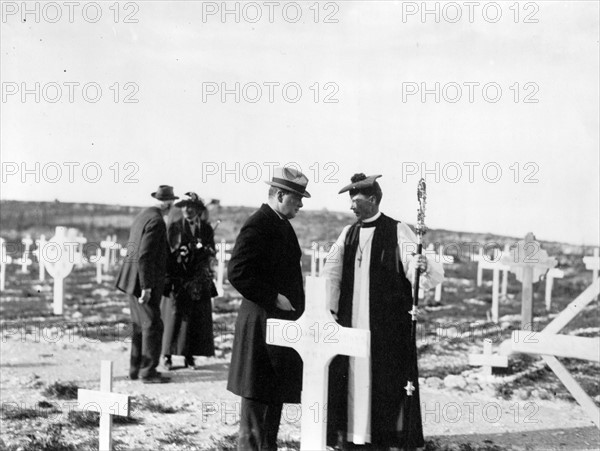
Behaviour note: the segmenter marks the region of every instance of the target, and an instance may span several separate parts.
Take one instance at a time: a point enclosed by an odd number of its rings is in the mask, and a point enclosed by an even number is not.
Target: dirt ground
[[[99,389],[100,360],[114,361],[113,391],[131,396],[131,418],[115,422],[113,436],[115,450],[234,450],[238,424],[239,398],[225,390],[235,313],[240,300],[230,294],[215,302],[215,340],[217,356],[209,358],[197,358],[198,370],[184,369],[182,357],[175,357],[171,384],[147,385],[127,379],[129,348],[126,299],[111,289],[112,275],[106,276],[102,287],[90,282],[94,279],[93,268],[84,268],[67,279],[65,317],[52,317],[50,308],[51,286],[12,273],[0,300],[2,316],[0,395],[2,403],[0,450],[73,450],[84,451],[97,449],[98,428],[96,419],[83,418],[74,395],[75,388]],[[480,369],[467,366],[467,354],[481,351],[482,338],[496,333],[505,338],[518,319],[518,300],[511,284],[508,298],[501,306],[501,324],[485,333],[465,335],[447,325],[461,320],[465,325],[484,317],[489,307],[489,282],[479,289],[457,269],[445,282],[444,304],[424,309],[424,329],[419,344],[422,414],[428,450],[560,450],[600,449],[599,431],[539,358],[517,358],[508,369],[486,379]],[[285,405],[280,432],[280,449],[298,449],[300,436],[299,405]],[[535,312],[540,326],[554,317],[588,282],[573,276],[568,286],[555,288],[557,302],[551,312]],[[591,396],[599,401],[598,365],[570,361],[567,365]],[[570,329],[576,334],[598,336],[597,313],[595,305]],[[439,325],[444,325],[444,339],[440,339]]]

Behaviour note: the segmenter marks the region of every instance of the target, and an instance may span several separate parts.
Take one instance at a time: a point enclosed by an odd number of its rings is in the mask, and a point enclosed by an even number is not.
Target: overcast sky
[[[423,2],[228,2],[229,14],[222,16],[222,2],[153,2],[91,4],[27,3],[31,11],[24,16],[22,2],[3,2],[1,38],[2,115],[1,120],[2,199],[51,200],[146,205],[153,201],[148,195],[160,184],[173,184],[178,195],[191,190],[206,198],[219,198],[224,205],[259,206],[266,198],[266,181],[274,164],[292,164],[306,172],[312,198],[305,201],[305,209],[348,210],[348,197],[336,194],[353,173],[382,174],[383,212],[410,223],[416,218],[416,186],[423,168],[428,182],[427,224],[431,227],[522,236],[531,230],[539,238],[587,245],[599,243],[599,2],[572,2],[426,3],[430,13],[423,15]]]

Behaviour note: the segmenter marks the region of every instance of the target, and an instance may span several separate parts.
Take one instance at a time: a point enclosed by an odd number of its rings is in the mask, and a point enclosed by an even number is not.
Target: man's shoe
[[[158,384],[167,383],[171,381],[172,380],[168,377],[163,376],[159,373],[154,374],[145,378],[142,378],[142,382],[145,384]]]
[[[171,357],[165,357],[164,360],[163,367],[168,371],[170,371],[172,368],[172,364]]]
[[[129,376],[130,380],[137,380],[139,378],[138,373],[130,373]]]
[[[188,368],[188,367],[192,369],[197,369],[195,362],[193,357],[186,357],[184,363],[184,368]]]

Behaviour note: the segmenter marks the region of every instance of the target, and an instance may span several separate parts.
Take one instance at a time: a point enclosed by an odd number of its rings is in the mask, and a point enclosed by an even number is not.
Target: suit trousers
[[[160,302],[162,295],[162,290],[152,289],[150,300],[140,305],[137,297],[130,295],[130,308],[133,328],[130,361],[130,377],[135,378],[139,377],[144,378],[151,377],[157,373],[156,369],[159,363],[163,330],[163,324],[160,313]]]
[[[277,451],[277,438],[281,417],[283,403],[267,404],[257,400],[242,397],[241,408],[240,429],[238,443],[238,451]]]

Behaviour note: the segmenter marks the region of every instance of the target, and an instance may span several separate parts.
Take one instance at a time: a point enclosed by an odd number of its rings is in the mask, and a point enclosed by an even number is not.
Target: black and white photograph
[[[0,40],[0,451],[409,451],[600,450],[600,2],[592,0],[410,1],[381,0],[211,1],[1,1]]]

